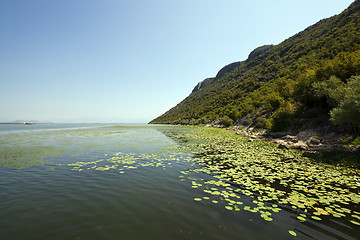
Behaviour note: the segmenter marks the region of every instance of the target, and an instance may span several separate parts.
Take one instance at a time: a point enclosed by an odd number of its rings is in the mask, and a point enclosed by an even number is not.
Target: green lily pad
[[[229,206],[225,206],[226,209],[231,211],[232,209],[233,211],[233,207]]]
[[[319,221],[323,220],[319,217],[315,216],[311,216],[311,218],[315,220]]]
[[[302,222],[305,222],[306,220],[304,217],[298,216],[297,219]]]
[[[268,217],[264,217],[264,221],[265,220],[270,222],[273,221],[273,218],[271,218],[267,216]]]
[[[356,225],[360,225],[360,223],[356,221],[352,220],[350,220],[350,222]]]

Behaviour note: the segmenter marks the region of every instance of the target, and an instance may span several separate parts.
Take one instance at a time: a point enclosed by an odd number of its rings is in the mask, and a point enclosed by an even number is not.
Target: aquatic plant
[[[199,144],[194,160],[198,162],[201,167],[182,173],[187,175],[191,172],[201,172],[212,176],[214,180],[199,182],[190,181],[197,188],[202,187],[204,192],[213,198],[216,202],[221,201],[225,204],[225,208],[230,211],[237,211],[241,209],[259,214],[266,221],[273,221],[273,214],[283,210],[289,211],[298,215],[297,220],[301,222],[312,221],[321,221],[325,219],[340,218],[354,225],[360,225],[360,213],[359,209],[360,197],[360,171],[356,169],[340,167],[317,162],[302,156],[300,151],[278,149],[275,145],[259,140],[249,142],[247,138],[238,136],[231,132],[218,129],[193,127],[193,131],[183,132],[188,138],[206,139],[206,143]],[[243,202],[239,201],[244,194],[254,199],[252,206],[243,205]],[[294,235],[294,231],[288,233]]]
[[[265,224],[275,221],[281,212],[285,211],[295,215],[294,221],[301,224],[331,221],[335,220],[348,227],[353,228],[360,226],[360,170],[318,162],[303,156],[300,151],[279,149],[273,144],[260,140],[249,141],[246,137],[238,136],[233,132],[222,129],[199,127],[163,127],[150,127],[151,131],[156,130],[168,137],[157,142],[152,138],[147,139],[143,131],[137,132],[133,140],[130,134],[125,139],[126,129],[102,129],[103,133],[92,133],[88,130],[79,132],[43,133],[29,136],[23,135],[10,138],[19,140],[16,145],[7,140],[1,139],[3,144],[0,149],[1,156],[9,156],[7,161],[2,161],[2,165],[21,168],[36,164],[35,159],[40,160],[37,164],[45,164],[47,160],[58,160],[48,170],[55,171],[59,168],[67,168],[77,174],[120,174],[135,173],[143,168],[158,168],[166,170],[176,165],[187,166],[179,171],[179,180],[188,185],[193,194],[191,200],[196,204],[205,204],[219,208],[228,213],[238,214],[249,213]],[[301,235],[295,228],[290,228],[287,234],[294,236]],[[143,143],[151,148],[138,147]],[[21,160],[16,163],[17,156]]]

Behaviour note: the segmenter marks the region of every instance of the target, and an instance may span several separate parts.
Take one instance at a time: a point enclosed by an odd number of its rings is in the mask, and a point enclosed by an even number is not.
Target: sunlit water
[[[33,125],[29,126],[13,125],[0,125],[1,130],[0,137],[2,161],[29,156],[24,163],[21,159],[16,159],[16,166],[11,167],[8,163],[0,167],[0,239],[189,239],[290,239],[289,229],[297,230],[299,239],[356,239],[353,232],[349,235],[332,227],[330,223],[325,224],[314,221],[300,223],[291,211],[283,211],[273,214],[274,221],[269,222],[247,211],[229,211],[218,196],[209,196],[200,188],[192,188],[192,181],[204,181],[214,179],[210,174],[195,171],[199,168],[190,151],[185,150],[188,143],[172,139],[170,134],[177,131],[188,131],[185,127],[70,125]],[[251,205],[254,199],[245,195],[238,195],[244,205]],[[45,157],[45,164],[39,159],[33,158],[38,154]],[[39,149],[46,149],[43,155]],[[202,201],[193,201],[200,197]],[[17,155],[21,150],[25,153]]]

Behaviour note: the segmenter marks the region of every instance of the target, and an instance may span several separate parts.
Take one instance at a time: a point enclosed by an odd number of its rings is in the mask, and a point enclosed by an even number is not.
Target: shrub
[[[219,122],[219,124],[225,126],[223,127],[228,127],[232,125],[233,125],[233,120],[227,116],[225,116],[221,118]]]
[[[315,96],[322,98],[322,97],[326,98],[326,101],[329,107],[337,107],[341,101],[344,97],[344,93],[345,83],[335,76],[333,76],[328,79],[324,81],[314,83],[312,86],[314,90]]]
[[[281,105],[281,104],[283,101],[282,96],[281,98],[278,94],[272,93],[273,94],[269,94],[265,99],[264,105],[266,110],[271,113],[277,110]]]
[[[255,127],[258,128],[267,129],[271,129],[272,125],[270,120],[263,117],[260,117],[256,119]]]
[[[292,104],[289,104],[282,108],[281,108],[276,112],[272,115],[272,122],[271,131],[275,132],[279,132],[289,130],[289,129],[293,124],[295,120],[295,114],[294,110],[291,105]]]
[[[339,107],[335,108],[330,111],[331,119],[335,124],[348,124],[352,126],[355,134],[359,134],[360,124],[360,76],[356,76],[351,78],[348,82],[345,88],[344,95],[344,99],[340,102]]]

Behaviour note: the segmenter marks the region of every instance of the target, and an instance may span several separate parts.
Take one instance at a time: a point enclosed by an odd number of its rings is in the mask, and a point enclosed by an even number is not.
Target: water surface
[[[255,206],[256,198],[238,192],[235,187],[221,184],[215,189],[220,192],[231,192],[235,195],[227,196],[235,202],[233,212],[226,208],[227,204],[223,195],[213,195],[203,191],[213,188],[207,182],[216,180],[216,174],[200,171],[202,163],[198,162],[192,152],[199,142],[192,140],[174,137],[179,133],[192,130],[187,127],[135,125],[120,126],[100,125],[51,125],[11,126],[12,130],[0,125],[3,129],[0,133],[0,186],[0,219],[1,239],[288,239],[293,237],[289,234],[289,229],[296,230],[300,239],[356,239],[354,232],[358,230],[351,225],[344,227],[349,229],[349,234],[330,223],[321,223],[310,220],[305,223],[300,222],[296,219],[297,215],[291,211],[272,212],[273,221],[268,221],[248,211],[244,211],[244,206]],[[271,208],[273,202],[264,204]]]

